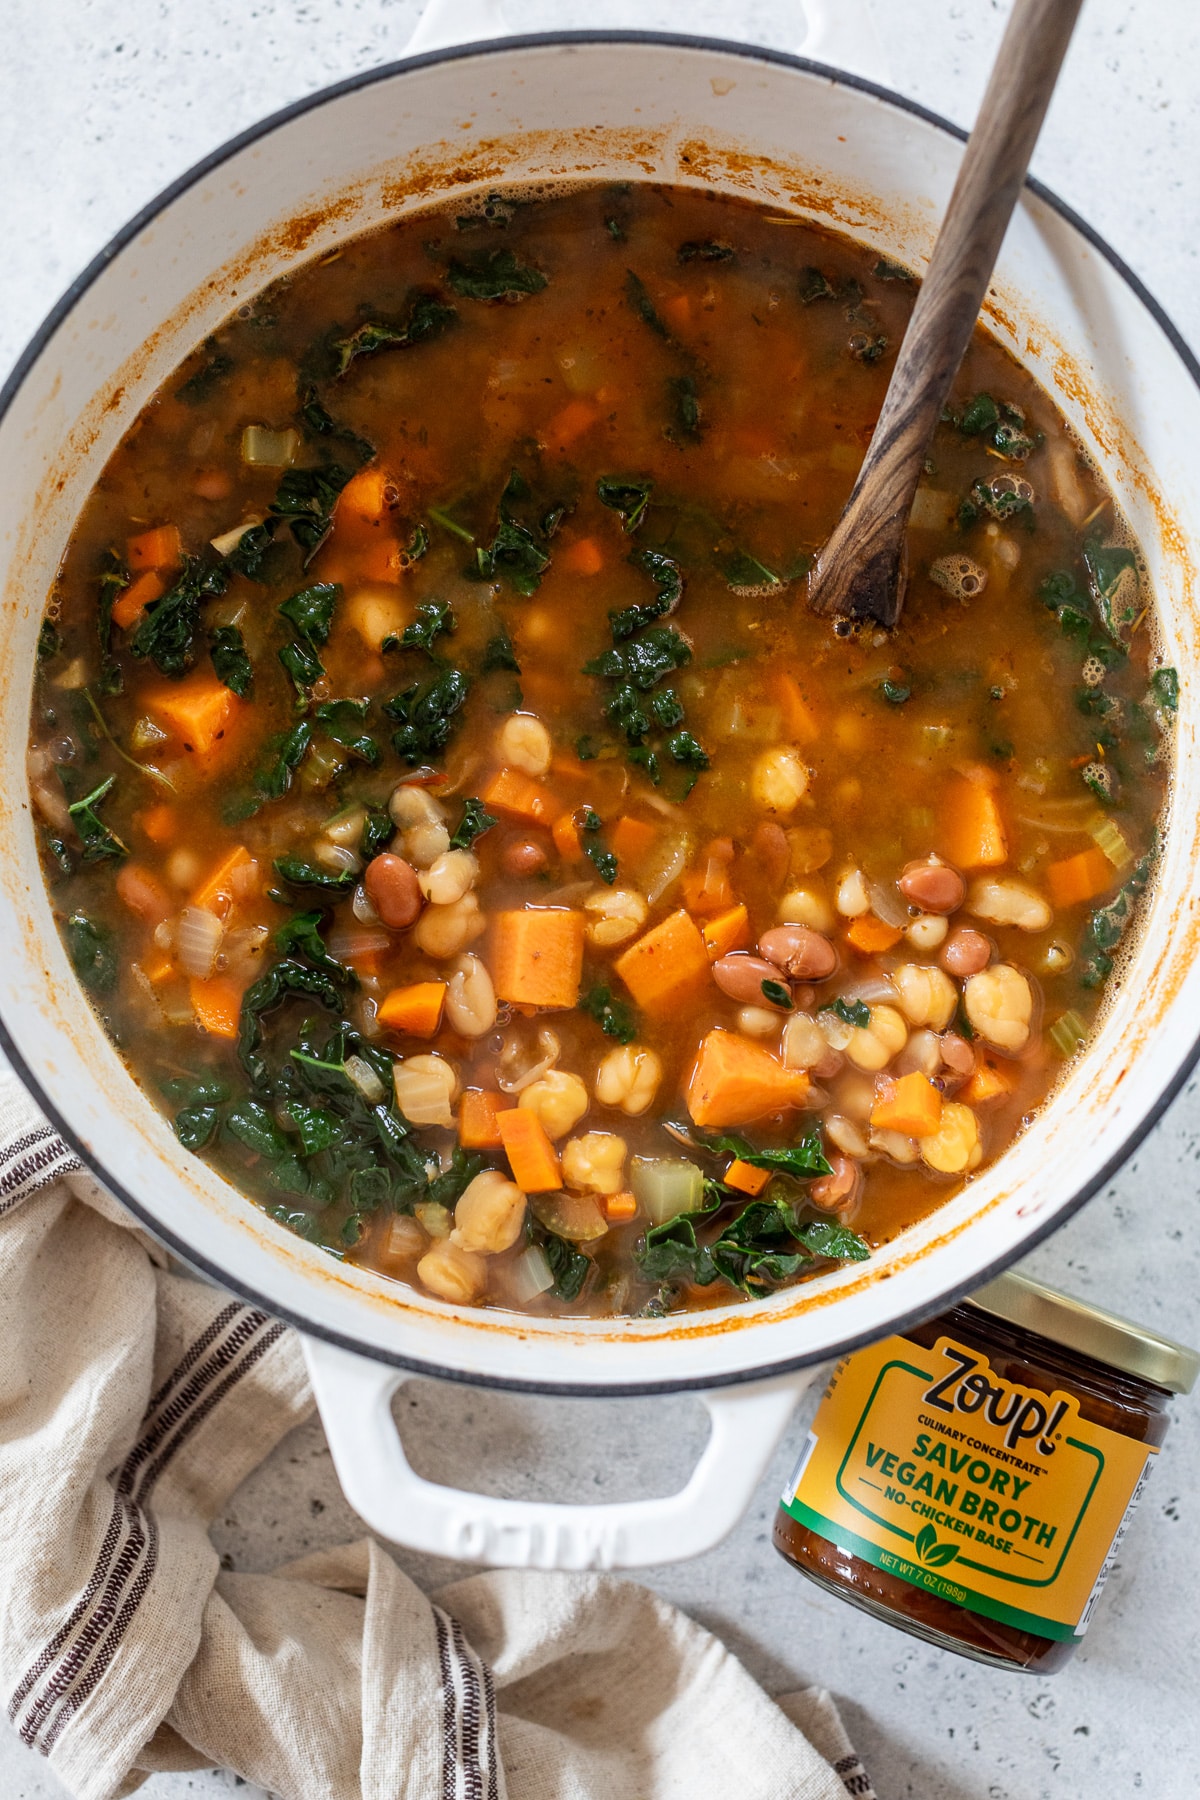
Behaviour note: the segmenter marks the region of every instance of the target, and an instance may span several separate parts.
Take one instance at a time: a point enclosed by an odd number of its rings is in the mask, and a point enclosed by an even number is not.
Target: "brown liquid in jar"
[[[1054,1639],[987,1617],[886,1573],[796,1521],[781,1506],[774,1527],[775,1547],[799,1572],[889,1624],[973,1658],[999,1666],[1048,1673],[1062,1667],[1074,1654],[1079,1638]],[[986,1356],[993,1374],[1026,1389],[1070,1391],[1078,1398],[1080,1418],[1154,1447],[1163,1443],[1169,1422],[1165,1408],[1170,1393],[1024,1329],[1007,1323],[966,1303],[902,1334],[915,1345],[930,1348],[945,1335]]]

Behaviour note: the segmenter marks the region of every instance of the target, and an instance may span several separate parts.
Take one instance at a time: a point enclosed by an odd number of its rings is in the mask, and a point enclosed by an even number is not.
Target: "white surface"
[[[1200,1557],[1193,1516],[1200,1469],[1200,1412],[1186,1402],[1083,1653],[1055,1680],[1009,1679],[891,1633],[790,1575],[769,1549],[770,1523],[792,1446],[780,1450],[746,1521],[721,1550],[648,1578],[726,1637],[770,1687],[819,1679],[836,1691],[883,1800],[1025,1800],[1152,1791],[1168,1800],[1196,1793],[1194,1706],[1200,1647],[1194,1600]],[[191,161],[274,106],[401,51],[415,9],[383,0],[311,0],[301,9],[265,0],[248,9],[228,0],[8,1],[0,93],[0,212],[8,253],[0,362],[10,361],[58,293],[118,224]],[[1190,339],[1200,342],[1200,302],[1195,289],[1200,116],[1194,76],[1200,54],[1200,12],[1186,0],[1090,0],[1034,167],[1130,260]],[[694,1402],[535,1402],[413,1384],[402,1401],[411,1456],[423,1475],[457,1483],[491,1469],[493,1492],[558,1499],[670,1492],[695,1459],[702,1435]],[[1197,1255],[1191,1173],[1200,1155],[1200,1099],[1191,1090],[1109,1191],[1029,1261],[1039,1276],[1182,1336],[1196,1336]],[[299,1431],[236,1498],[220,1525],[221,1548],[238,1568],[259,1568],[360,1530],[339,1494],[319,1431]],[[1006,9],[975,0],[894,0],[875,7],[881,38],[900,87],[935,109],[969,121]],[[792,47],[800,28],[784,0],[745,3],[507,0],[515,28],[584,23],[703,30]],[[7,1800],[47,1800],[61,1792],[37,1760],[0,1738],[0,1794]],[[208,1800],[233,1788],[224,1776],[157,1778],[144,1791],[155,1800]],[[424,1582],[448,1578],[452,1566],[406,1555],[403,1565]]]

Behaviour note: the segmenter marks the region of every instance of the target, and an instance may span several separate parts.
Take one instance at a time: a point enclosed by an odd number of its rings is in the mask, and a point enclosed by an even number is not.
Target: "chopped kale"
[[[399,725],[392,740],[397,753],[411,765],[442,752],[449,741],[469,690],[469,679],[461,670],[451,667],[425,684],[414,684],[398,693],[384,704],[384,712]]]
[[[112,652],[113,627],[112,614],[115,603],[130,581],[129,573],[119,556],[111,548],[102,559],[98,585],[97,614],[97,630],[100,659],[100,670],[97,685],[102,693],[113,695],[122,692],[123,674]]]
[[[395,826],[386,808],[368,807],[359,844],[359,855],[365,864],[386,849],[394,833]]]
[[[441,335],[457,318],[457,312],[434,294],[421,290],[412,290],[408,296],[404,314],[399,320],[369,319],[351,333],[331,340],[328,347],[333,377],[341,377],[358,358],[389,348],[407,348]]]
[[[942,415],[943,422],[953,425],[964,436],[981,438],[988,447],[1013,460],[1023,460],[1042,442],[1041,434],[1032,434],[1027,431],[1024,411],[1020,407],[1005,401],[997,402],[989,393],[978,393],[959,410],[947,406]]]
[[[1150,683],[1151,690],[1159,706],[1167,713],[1173,715],[1178,709],[1180,686],[1177,672],[1174,667],[1164,666],[1153,672]]]
[[[464,797],[462,818],[450,840],[451,848],[469,849],[477,838],[498,824],[497,818],[488,812],[481,801],[476,796]]]
[[[663,689],[651,696],[649,704],[655,723],[665,730],[672,730],[681,723],[684,717],[684,708],[673,688]]]
[[[510,636],[506,630],[502,628],[487,641],[480,667],[483,674],[499,671],[510,671],[519,675],[521,671]]]
[[[873,273],[877,278],[886,281],[906,283],[913,283],[914,275],[904,266],[885,258],[879,258],[874,266]]]
[[[905,683],[894,681],[886,677],[880,684],[880,692],[885,701],[894,706],[904,705],[912,696],[912,688]]]
[[[91,792],[68,806],[68,813],[82,845],[82,861],[89,862],[120,858],[128,855],[128,848],[102,820],[97,809],[115,785],[116,776],[110,775]]]
[[[43,619],[38,635],[36,655],[39,663],[49,661],[62,650],[62,638],[54,623],[47,619]]]
[[[628,557],[630,564],[648,574],[657,585],[655,600],[608,613],[614,643],[620,643],[656,620],[673,612],[679,603],[683,589],[683,577],[678,563],[660,552],[641,548]]]
[[[381,760],[381,751],[375,738],[362,729],[371,709],[368,699],[341,698],[317,704],[314,713],[315,722],[332,741],[372,766],[378,766]]]
[[[310,645],[299,640],[292,640],[277,651],[278,659],[293,682],[301,698],[306,698],[309,690],[325,675],[324,667]]]
[[[216,348],[216,339],[210,338],[205,343],[206,356],[202,364],[176,389],[176,397],[192,407],[208,400],[213,390],[225,376],[232,371],[234,364],[232,357]]]
[[[731,245],[717,240],[704,240],[702,241],[688,241],[680,245],[677,254],[677,260],[684,265],[696,261],[711,263],[729,262],[735,259],[735,251]]]
[[[279,612],[308,643],[315,646],[322,646],[327,642],[331,630],[334,611],[342,591],[337,583],[316,583],[293,594],[278,607]]]
[[[636,1013],[626,1001],[615,999],[608,984],[596,984],[579,1001],[580,1008],[597,1022],[604,1034],[623,1044],[631,1042],[636,1038],[638,1029]]]
[[[303,560],[306,566],[321,546],[332,528],[333,514],[340,494],[353,473],[341,464],[327,463],[315,468],[291,468],[284,473],[270,506],[271,520],[288,526],[295,541],[305,553]]]
[[[1091,913],[1084,931],[1081,944],[1082,961],[1079,978],[1081,986],[1088,989],[1100,987],[1111,973],[1114,965],[1113,953],[1119,946],[1132,917],[1133,911],[1149,880],[1154,858],[1153,850],[1141,858],[1113,901],[1106,906]]]
[[[148,605],[128,647],[135,657],[151,659],[163,674],[181,678],[193,664],[195,637],[199,626],[201,600],[223,593],[228,579],[223,567],[200,558],[185,558],[183,569],[167,593]]]
[[[354,987],[357,983],[357,978],[353,971],[330,955],[321,936],[322,913],[316,910],[297,914],[278,928],[274,935],[275,945],[283,956],[298,959],[325,973],[341,986]]]
[[[802,304],[807,306],[817,301],[834,298],[836,290],[826,275],[819,269],[810,265],[801,270],[798,281],[797,294]]]
[[[502,248],[479,251],[471,256],[451,261],[447,274],[448,285],[461,297],[480,301],[513,303],[544,289],[548,283],[546,275],[532,265],[523,262],[511,248]]]
[[[609,650],[584,665],[583,673],[630,682],[640,692],[647,692],[668,673],[684,666],[691,660],[692,650],[674,628],[655,628],[623,647]]]
[[[306,431],[312,436],[327,436],[346,443],[356,451],[362,464],[369,462],[376,454],[376,447],[348,427],[338,423],[322,402],[315,388],[310,386],[303,390],[301,397],[300,416]]]
[[[520,596],[530,597],[537,589],[551,557],[546,546],[562,516],[562,507],[553,508],[539,520],[530,523],[521,519],[516,510],[519,505],[528,506],[532,496],[529,484],[515,467],[501,495],[498,508],[499,518],[496,533],[490,545],[477,547],[475,564],[468,572],[478,579],[489,581],[505,580]]]
[[[265,1105],[252,1098],[245,1098],[232,1107],[225,1119],[225,1130],[253,1153],[276,1163],[287,1154],[287,1145],[283,1134]]]
[[[384,639],[381,648],[386,652],[394,649],[423,651],[435,664],[442,665],[442,659],[435,653],[434,644],[440,635],[452,636],[457,628],[457,620],[449,604],[438,599],[417,606],[417,618],[407,626],[399,637],[389,636]]]
[[[1140,611],[1138,566],[1134,552],[1125,545],[1104,546],[1094,539],[1085,543],[1083,552],[1092,600],[1102,627],[1113,640],[1124,647]]]
[[[729,1154],[752,1166],[802,1179],[833,1173],[831,1167],[824,1155],[819,1131],[813,1128],[795,1144],[789,1147],[760,1150],[739,1134],[708,1135],[692,1133],[694,1140],[713,1153]]]
[[[356,877],[352,871],[344,869],[330,869],[296,856],[288,855],[274,859],[273,867],[280,878],[293,887],[310,888],[333,893],[343,893],[351,891],[356,883]]]
[[[702,432],[701,409],[694,378],[690,374],[669,378],[666,383],[671,416],[664,434],[673,441],[695,444],[701,441]]]
[[[262,1050],[264,1017],[291,996],[301,996],[316,1000],[336,1015],[340,1015],[342,1003],[338,988],[324,971],[312,969],[293,959],[288,958],[274,964],[247,992],[242,1001],[238,1046],[239,1058],[252,1083],[258,1087],[267,1086],[271,1072]]]
[[[115,939],[108,927],[77,911],[68,918],[65,929],[67,949],[75,973],[83,984],[97,994],[106,994],[115,988],[119,964]]]
[[[554,1292],[561,1300],[572,1301],[578,1297],[593,1265],[588,1257],[568,1242],[552,1233],[544,1232],[539,1240],[554,1279]]]
[[[735,592],[752,594],[781,588],[784,584],[783,578],[760,560],[744,550],[736,550],[731,555],[718,559],[718,566],[728,586]]]
[[[603,846],[601,842],[595,840],[584,844],[585,855],[592,863],[604,884],[611,886],[615,883],[618,870],[618,861],[615,854]]]
[[[821,1010],[832,1012],[845,1023],[864,1029],[870,1024],[870,1008],[866,1003],[860,1000],[847,1001],[840,997]]]
[[[618,513],[627,532],[634,532],[644,517],[653,487],[652,481],[607,476],[599,478],[597,485],[597,493],[602,505]]]
[[[252,665],[246,651],[242,632],[235,626],[220,626],[209,631],[208,638],[210,655],[215,673],[224,686],[241,698],[247,697],[253,677]]]
[[[310,747],[313,734],[313,724],[307,720],[301,720],[287,732],[271,740],[267,747],[267,759],[255,776],[255,787],[263,799],[279,799],[288,791],[293,773]]]
[[[274,536],[276,521],[272,520],[245,529],[225,560],[228,568],[261,585],[265,585],[269,582],[268,556],[274,547]]]
[[[761,982],[761,992],[770,1005],[791,1011],[792,1006],[792,997],[790,988],[785,984],[779,981],[768,979]]]
[[[626,297],[631,309],[649,328],[666,341],[670,341],[670,333],[654,306],[646,287],[638,275],[633,270],[627,270]]]

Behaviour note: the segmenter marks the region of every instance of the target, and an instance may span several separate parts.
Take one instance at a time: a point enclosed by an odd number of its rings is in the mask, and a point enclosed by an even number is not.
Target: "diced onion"
[[[243,432],[241,442],[241,458],[246,465],[270,468],[286,468],[293,462],[299,445],[299,434],[293,429],[278,431],[259,425],[248,425]]]
[[[146,716],[136,720],[130,734],[130,747],[135,753],[153,749],[167,740],[167,733],[163,730],[150,717]]]
[[[539,1245],[531,1244],[506,1270],[508,1285],[512,1299],[519,1305],[526,1304],[554,1286],[554,1278],[544,1252]]]
[[[314,851],[314,858],[321,865],[334,871],[346,871],[357,875],[362,867],[361,860],[356,853],[347,847],[334,842],[324,841],[317,844]]]
[[[381,927],[375,928],[366,926],[331,930],[326,941],[326,946],[331,956],[339,962],[353,962],[359,958],[387,951],[393,943],[391,935]]]
[[[693,845],[691,835],[684,831],[666,834],[657,849],[644,876],[644,890],[647,901],[652,905],[656,903],[686,868],[691,856]]]
[[[868,885],[871,911],[884,923],[894,928],[902,928],[909,923],[909,915],[906,903],[901,899],[896,889],[878,882],[870,881]]]
[[[865,977],[857,982],[847,984],[841,991],[839,997],[850,1003],[859,1000],[870,1006],[881,1004],[898,1005],[897,991],[891,981],[884,976]]]
[[[372,1105],[378,1105],[384,1100],[386,1092],[385,1086],[376,1072],[366,1060],[353,1054],[345,1060],[343,1067],[347,1078],[365,1100]]]
[[[342,809],[326,822],[323,828],[324,835],[331,843],[344,847],[352,848],[359,843],[366,817],[365,809],[360,805],[352,804]]]
[[[213,913],[202,907],[186,906],[180,913],[175,934],[175,956],[181,970],[190,977],[203,980],[211,976],[224,933],[222,922]]]
[[[633,1193],[654,1224],[663,1224],[680,1214],[698,1210],[703,1202],[703,1174],[696,1164],[681,1158],[648,1158],[634,1157],[630,1165],[630,1185]]]
[[[361,883],[355,888],[351,903],[351,910],[355,919],[364,924],[379,922],[379,916],[364,887]]]
[[[537,1035],[538,1060],[530,1064],[527,1060],[533,1053],[533,1049],[519,1033],[514,1032],[507,1035],[499,1056],[497,1066],[497,1084],[505,1093],[519,1093],[556,1065],[561,1052],[561,1045],[556,1033],[547,1026],[541,1026]]]
[[[220,557],[228,557],[247,533],[263,523],[261,516],[253,516],[244,520],[238,525],[210,540],[210,544]]]

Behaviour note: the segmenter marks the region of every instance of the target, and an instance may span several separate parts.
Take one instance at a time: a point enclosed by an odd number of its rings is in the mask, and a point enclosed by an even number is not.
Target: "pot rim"
[[[109,263],[177,198],[231,158],[284,125],[340,97],[425,67],[511,51],[594,45],[649,45],[731,55],[793,69],[869,95],[965,143],[968,131],[929,108],[874,81],[787,51],[706,35],[644,30],[593,29],[528,33],[449,46],[386,62],[321,88],[269,114],[192,164],[121,226],[64,291],[21,352],[0,389],[1,423],[27,376],[59,328]],[[159,1241],[197,1272],[300,1332],[407,1373],[479,1387],[573,1398],[624,1398],[716,1389],[783,1376],[813,1363],[835,1360],[877,1338],[873,1331],[843,1337],[819,1352],[701,1377],[616,1383],[557,1383],[479,1374],[376,1348],[283,1307],[208,1258],[164,1226],[84,1145],[26,1062],[0,1016],[0,1047],[26,1090],[84,1166]],[[1157,1125],[1200,1061],[1199,1033],[1168,1082],[1102,1167],[1021,1244],[985,1265],[972,1280],[980,1287],[1045,1241],[1104,1187]],[[1101,234],[1045,184],[1028,175],[1023,185],[1073,229],[1108,263],[1162,331],[1193,383],[1200,389],[1200,359],[1140,278]],[[897,1334],[932,1317],[968,1291],[955,1283],[938,1296],[899,1315],[888,1328]]]

